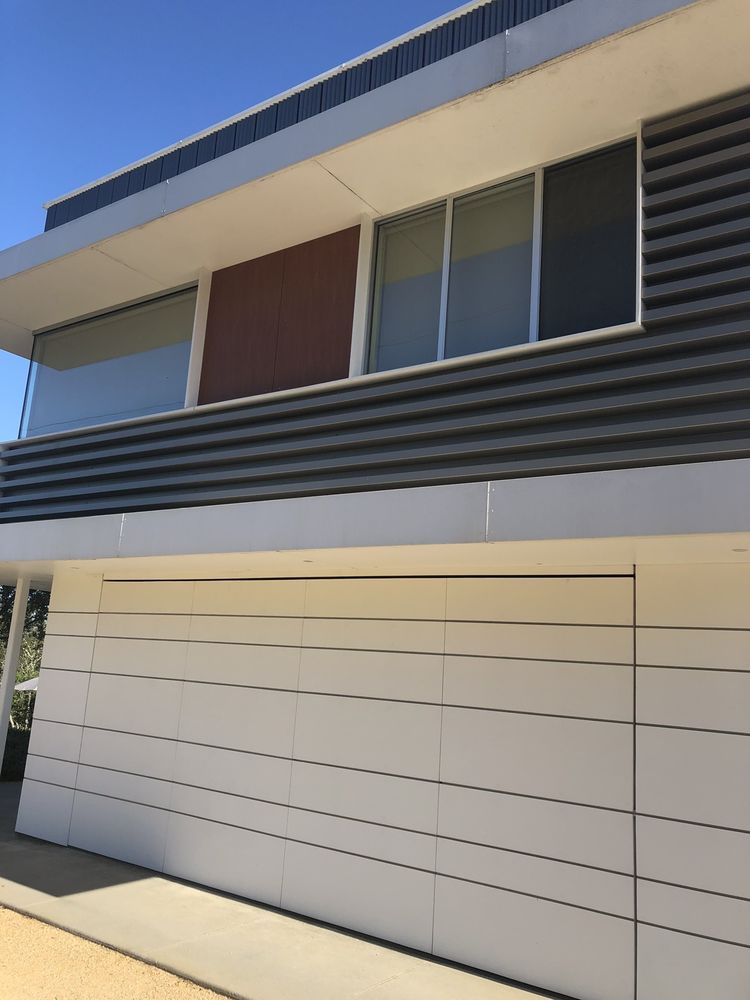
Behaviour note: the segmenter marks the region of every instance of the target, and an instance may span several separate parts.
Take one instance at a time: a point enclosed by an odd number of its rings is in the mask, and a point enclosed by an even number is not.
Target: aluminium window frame
[[[367,308],[364,335],[357,338],[361,354],[358,360],[352,355],[350,376],[379,374],[381,370],[370,368],[375,343],[373,325],[376,289],[375,284],[379,234],[382,226],[434,208],[445,207],[445,220],[437,355],[431,361],[384,371],[397,372],[408,368],[417,370],[469,358],[485,359],[537,345],[569,342],[577,338],[603,337],[642,332],[642,288],[643,194],[642,128],[640,121],[636,130],[594,146],[542,162],[533,167],[508,174],[495,179],[452,192],[441,198],[428,201],[398,212],[376,217],[368,234],[370,242],[369,267],[360,279],[367,282]],[[542,264],[542,234],[544,203],[544,176],[547,169],[610,150],[631,142],[635,142],[636,160],[636,269],[634,319],[630,322],[539,340]],[[466,196],[494,189],[527,177],[534,179],[534,201],[532,225],[532,260],[530,290],[531,295],[529,333],[527,340],[482,352],[445,358],[454,205],[456,201]]]

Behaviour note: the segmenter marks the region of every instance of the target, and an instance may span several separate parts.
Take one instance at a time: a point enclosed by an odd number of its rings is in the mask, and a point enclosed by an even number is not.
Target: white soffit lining
[[[705,0],[543,65],[508,80],[243,185],[173,211],[25,271],[28,243],[0,254],[0,271],[9,275],[0,282],[0,346],[19,351],[19,330],[36,330],[194,280],[200,268],[216,269],[356,224],[363,215],[392,213],[635,133],[640,120],[746,86],[750,25],[745,0]],[[162,185],[70,224],[76,226],[111,210],[147,219],[164,195]],[[232,158],[255,148],[248,147],[181,176],[180,183],[206,190],[211,170],[230,172]],[[386,99],[389,87],[417,87],[422,71],[366,96],[371,101]],[[47,247],[64,246],[62,227],[34,239]],[[291,142],[298,127],[268,139]],[[430,68],[450,72],[451,59]],[[187,186],[179,199],[187,202]]]

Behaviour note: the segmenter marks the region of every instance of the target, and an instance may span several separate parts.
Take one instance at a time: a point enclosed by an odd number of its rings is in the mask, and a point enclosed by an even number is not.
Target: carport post
[[[21,575],[17,580],[3,671],[0,681],[0,769],[2,765],[6,742],[13,696],[20,656],[30,585],[30,578]]]

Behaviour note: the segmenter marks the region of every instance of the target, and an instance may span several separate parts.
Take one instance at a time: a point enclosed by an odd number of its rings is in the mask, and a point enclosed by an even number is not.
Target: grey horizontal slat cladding
[[[643,127],[644,191],[644,259],[643,278],[644,322],[651,324],[699,319],[711,324],[719,314],[744,316],[750,308],[750,105],[750,93],[742,93]]]
[[[47,210],[45,231],[49,230],[174,176],[279,131],[418,70],[518,25],[571,2],[566,0],[491,0],[474,10],[467,12],[352,67],[343,69],[311,87],[284,98],[253,114],[201,139],[159,157],[147,164],[135,167],[121,175],[125,183],[112,186],[112,179],[58,202]],[[99,202],[99,191],[107,186],[108,201]]]
[[[750,169],[750,154],[740,126],[731,131],[737,142],[711,161],[711,177],[697,179],[678,160],[690,144],[665,154],[648,158],[661,166],[645,169],[646,199],[644,205],[643,332],[586,343],[558,341],[523,356],[469,360],[441,370],[392,373],[381,380],[333,384],[301,395],[260,397],[216,408],[155,417],[142,422],[14,442],[3,448],[0,488],[0,522],[234,502],[261,499],[714,460],[750,456],[750,219],[739,179]],[[720,113],[710,108],[644,128],[645,153],[691,134],[706,134],[707,124],[750,113],[750,98],[717,102]]]

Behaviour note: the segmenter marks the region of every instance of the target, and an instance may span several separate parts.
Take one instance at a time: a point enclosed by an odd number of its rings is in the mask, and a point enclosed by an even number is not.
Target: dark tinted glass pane
[[[635,142],[546,170],[544,189],[540,323],[540,338],[550,338],[632,322],[636,312],[636,287],[637,179]]]
[[[451,260],[445,357],[453,357],[495,349],[529,340],[534,194],[534,179],[527,177],[491,190],[468,196],[455,201],[451,247]]]
[[[440,207],[383,225],[379,228],[374,290],[370,370],[386,370],[436,360],[437,352],[445,223],[445,205]]]

